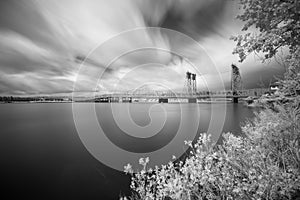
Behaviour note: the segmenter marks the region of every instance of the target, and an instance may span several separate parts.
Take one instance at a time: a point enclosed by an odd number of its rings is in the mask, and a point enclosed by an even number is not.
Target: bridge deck
[[[105,94],[97,96],[96,98],[127,98],[148,99],[156,99],[160,98],[177,99],[188,99],[195,98],[199,99],[212,98],[245,98],[249,96],[260,96],[269,90],[266,88],[258,88],[256,89],[243,90],[237,91],[237,94],[232,94],[234,93],[230,90],[222,91],[205,92],[205,91],[201,92],[197,92],[196,94],[179,93],[173,92],[167,91],[169,92],[159,92],[143,93],[127,92],[123,93]]]
[[[107,95],[103,96],[96,97],[98,98],[127,98],[150,99],[164,98],[173,99],[187,99],[194,98],[198,99],[209,98],[246,98],[249,96],[247,95],[206,95],[188,96],[142,96],[120,95]]]

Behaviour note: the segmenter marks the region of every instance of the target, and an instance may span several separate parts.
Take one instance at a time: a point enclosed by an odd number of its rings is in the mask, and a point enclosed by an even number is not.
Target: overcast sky
[[[240,68],[245,89],[258,87],[260,82],[267,82],[275,75],[281,74],[283,69],[275,63],[261,64],[258,58],[251,56],[242,64],[238,63],[238,57],[231,54],[235,44],[229,40],[230,36],[240,33],[242,23],[234,19],[239,11],[238,5],[230,0],[113,0],[93,0],[89,1],[75,0],[3,0],[0,4],[0,95],[38,95],[49,94],[53,95],[70,94],[73,90],[74,81],[80,81],[78,89],[84,92],[95,88],[99,93],[113,90],[130,90],[148,83],[164,86],[173,89],[180,90],[184,85],[185,72],[189,70],[198,74],[198,89],[205,89],[206,87],[218,89],[219,85],[215,81],[216,71],[220,73],[225,85],[229,86],[230,74],[230,65],[235,62]],[[179,32],[183,33],[197,41],[201,48],[197,47],[194,43],[177,36]],[[159,31],[155,29],[146,30],[138,28],[153,26],[179,31],[174,33],[163,30]],[[186,60],[181,59],[177,54],[169,53],[179,49]],[[135,50],[140,46],[161,48],[159,50],[151,49]],[[133,50],[127,54],[121,55],[125,50]],[[80,78],[78,72],[81,65]],[[214,64],[216,70],[212,70]]]

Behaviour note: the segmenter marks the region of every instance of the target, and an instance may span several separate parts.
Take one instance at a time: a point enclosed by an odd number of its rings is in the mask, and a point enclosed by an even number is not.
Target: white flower
[[[147,158],[140,158],[139,160],[139,164],[145,166],[149,163],[150,159],[149,161],[149,157],[145,157]]]
[[[145,160],[145,164],[149,163],[149,157],[146,157]]]
[[[192,147],[192,141],[184,141],[184,144],[189,146]]]
[[[125,166],[124,167],[124,172],[127,173],[131,173],[129,174],[133,173],[133,171],[132,167],[129,163]]]
[[[139,164],[142,165],[144,165],[144,158],[140,158],[139,160]]]

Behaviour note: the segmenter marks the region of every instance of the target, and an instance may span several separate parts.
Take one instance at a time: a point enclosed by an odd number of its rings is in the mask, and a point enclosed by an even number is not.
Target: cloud
[[[35,2],[36,1],[26,1],[12,0],[10,1],[1,1],[0,4],[1,9],[0,16],[0,26],[2,30],[10,30],[24,36],[30,40],[35,41],[35,42],[45,46],[50,49],[57,49],[55,50],[61,49],[62,45],[61,45],[63,41],[57,39],[60,39],[56,37],[56,32],[51,25],[43,12],[39,8]]]
[[[56,79],[50,78],[40,77],[35,74],[29,73],[22,73],[24,74],[4,75],[6,76],[0,75],[0,85],[1,85],[0,89],[3,93],[8,94],[6,93],[13,95],[40,95],[44,94],[63,93],[69,93],[72,91],[73,87],[73,82],[64,78],[59,79],[55,78]],[[38,87],[35,86],[38,85]]]
[[[25,0],[0,1],[0,94],[5,95],[14,94],[18,95],[67,93],[71,92],[75,81],[81,81],[80,91],[106,91],[119,84],[120,89],[130,89],[147,81],[160,83],[172,88],[180,90],[183,85],[186,70],[199,71],[209,84],[213,84],[215,71],[226,71],[237,58],[231,54],[234,43],[228,40],[229,36],[237,32],[240,28],[240,24],[233,20],[237,11],[234,2],[226,0],[131,0],[91,0],[87,1],[73,0]],[[174,34],[161,30],[151,29],[145,30],[139,28],[148,26],[163,27],[184,33],[196,40],[202,47],[201,49],[193,42],[179,38]],[[241,65],[242,69],[246,71],[250,68],[256,71],[260,70],[261,64],[256,64],[253,60],[249,63]],[[175,49],[184,57],[194,64],[196,69],[173,53]],[[80,69],[82,74],[78,77],[77,73]],[[127,32],[133,29],[137,30],[134,32]],[[145,49],[140,47],[150,47]]]
[[[2,71],[8,73],[16,73],[37,71],[46,73],[53,72],[61,73],[63,70],[59,69],[55,66],[59,61],[60,55],[46,47],[39,45],[23,35],[15,32],[9,31],[0,31],[0,37],[1,55],[0,53],[1,69]]]

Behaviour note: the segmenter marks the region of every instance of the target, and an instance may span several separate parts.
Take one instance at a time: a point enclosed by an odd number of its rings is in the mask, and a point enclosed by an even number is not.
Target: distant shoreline
[[[24,102],[19,101],[21,102],[15,101],[17,102],[0,102],[0,104],[41,104],[46,103],[44,104],[55,103],[86,103],[105,104],[143,104],[221,104],[228,103],[230,104],[234,102],[228,101],[200,101],[195,103],[181,102],[171,102],[167,103],[151,102],[102,102],[84,101],[60,101],[62,102],[56,101],[48,101],[38,102],[40,101],[32,102],[28,102],[24,101]],[[241,100],[240,103],[242,103],[245,101]]]

